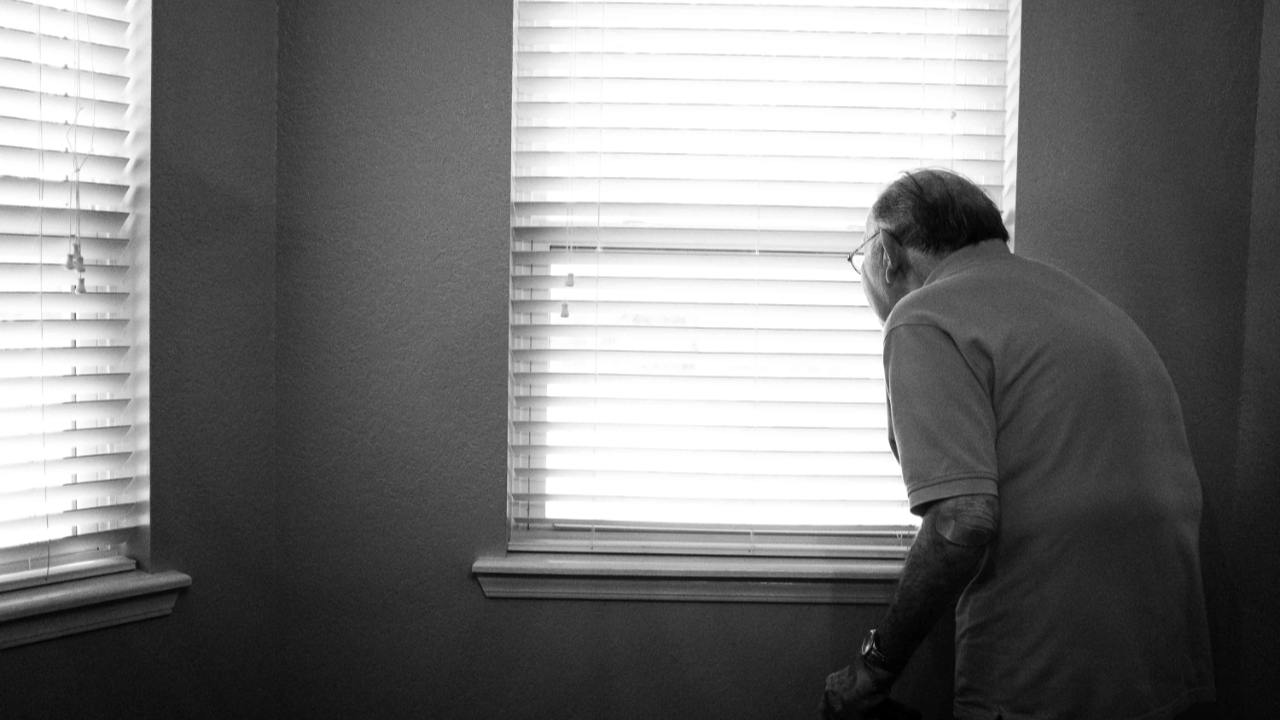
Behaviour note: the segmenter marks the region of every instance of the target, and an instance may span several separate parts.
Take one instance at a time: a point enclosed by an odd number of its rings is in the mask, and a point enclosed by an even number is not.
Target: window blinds
[[[901,556],[918,524],[908,510],[899,469],[888,447],[880,329],[845,258],[860,242],[868,208],[882,187],[904,169],[944,166],[968,175],[1008,208],[1013,198],[1005,187],[1007,87],[1011,10],[1007,3],[955,0],[620,2],[516,1],[511,198],[509,545],[512,550]]]
[[[145,369],[148,120],[149,27],[144,18],[150,3],[102,0],[0,0],[0,589],[11,589],[74,573],[126,553],[144,513],[146,460]]]

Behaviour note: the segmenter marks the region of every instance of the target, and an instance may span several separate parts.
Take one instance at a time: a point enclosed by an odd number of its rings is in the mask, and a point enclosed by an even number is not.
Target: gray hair
[[[872,215],[880,226],[894,235],[902,245],[933,255],[946,255],[963,247],[990,239],[1008,241],[1009,235],[995,204],[980,187],[964,176],[948,170],[927,168],[907,171],[884,190],[871,208]]]

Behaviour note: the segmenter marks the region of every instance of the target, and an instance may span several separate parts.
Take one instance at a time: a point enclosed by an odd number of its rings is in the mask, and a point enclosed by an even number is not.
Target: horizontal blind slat
[[[89,534],[117,528],[119,524],[131,519],[133,511],[133,502],[124,502],[120,504],[111,504],[48,514],[34,517],[0,521],[0,546],[11,546],[28,545],[48,539],[53,540],[76,534]],[[44,551],[37,551],[34,556],[38,557],[44,555]]]
[[[752,59],[767,56],[826,58],[1004,60],[1007,49],[1003,36],[957,32],[949,28],[930,33],[824,31],[811,28],[799,30],[775,30],[747,28],[722,31],[708,28],[570,28],[526,27],[519,28],[517,52],[568,52],[575,47],[580,51],[578,61],[584,65],[605,53],[741,56]]]
[[[116,372],[36,377],[0,378],[0,407],[13,407],[45,403],[65,402],[72,396],[76,397],[123,393],[129,377],[128,373]]]
[[[519,200],[512,205],[512,221],[515,227],[559,227],[573,233],[579,247],[600,245],[591,235],[596,228],[621,227],[656,229],[708,229],[843,232],[855,232],[864,226],[868,208],[875,199],[876,189],[870,184],[852,186],[845,194],[828,193],[826,199],[834,203],[824,206],[810,200],[802,206],[787,206],[768,204],[730,203],[740,198],[723,191],[716,204],[687,202],[688,198],[676,196],[658,186],[654,195],[639,202],[590,202],[584,197],[572,198],[572,202],[527,201]]]
[[[0,176],[0,204],[7,215],[14,206],[25,208],[41,208],[72,209],[121,213],[122,217],[127,217],[127,212],[120,210],[128,187],[127,182],[109,183],[81,181],[73,183],[71,179],[43,180],[36,178]]]
[[[0,112],[0,137],[7,153],[3,158],[10,162],[16,149],[55,151],[59,154],[69,154],[74,150],[81,161],[88,159],[115,160],[110,167],[118,169],[117,173],[108,175],[111,179],[122,178],[126,166],[118,161],[128,159],[125,144],[129,134],[124,130],[96,125],[91,122],[96,114],[92,112],[78,125],[71,125],[33,118],[13,117]],[[6,163],[7,175],[18,175],[11,169]],[[55,152],[44,152],[45,159],[55,156]]]
[[[735,427],[673,424],[664,426],[653,425],[549,422],[515,422],[512,428],[519,438],[533,433],[544,435],[550,440],[553,436],[557,448],[641,448],[723,450],[771,452],[778,451],[835,452],[889,452],[885,432],[877,429],[745,426]]]
[[[798,183],[874,183],[900,169],[907,157],[855,160],[846,157],[729,155],[685,155],[626,153],[519,153],[515,153],[515,177],[530,185],[529,191],[539,190],[538,184],[551,185],[547,180],[575,179],[579,185],[600,178],[615,180],[659,179],[664,180],[715,180],[729,183],[748,181],[760,183],[786,181]],[[1002,167],[998,159],[959,162],[957,169],[977,182],[989,178],[999,180]]]
[[[0,86],[0,116],[41,123],[70,124],[78,123],[82,126],[127,131],[128,127],[125,118],[128,108],[127,104],[101,100],[93,103],[93,114],[84,119],[77,98],[57,96]]]
[[[614,495],[556,492],[531,494],[513,493],[511,497],[518,502],[550,504],[556,502],[609,505],[620,505],[624,503],[640,503],[653,506],[688,507],[705,506],[709,503],[721,502],[737,511],[760,511],[765,501],[776,507],[807,511],[826,510],[841,513],[855,513],[861,510],[901,510],[905,502],[899,498],[882,499],[874,497],[839,497],[799,498],[786,496],[706,497],[680,495],[676,496],[658,497],[646,494],[624,494]],[[772,519],[754,520],[762,524],[795,524],[794,519],[776,516]],[[730,520],[726,522],[741,522],[741,520]]]
[[[55,247],[59,254],[46,259],[46,264],[35,264],[36,257],[25,263],[0,263],[0,281],[4,288],[0,295],[15,302],[26,302],[30,293],[43,293],[47,296],[68,292],[69,283],[74,283],[79,274],[64,267],[72,237],[54,238],[59,243]],[[123,287],[128,278],[129,265],[105,265],[87,257],[84,266],[84,283],[91,287]],[[30,250],[34,253],[38,245]],[[88,242],[82,242],[82,248]]]
[[[594,484],[612,494],[623,491],[642,492],[647,489],[670,488],[673,495],[719,486],[728,486],[731,492],[750,494],[761,488],[780,486],[797,486],[799,493],[824,496],[845,494],[880,493],[886,498],[900,499],[901,479],[897,473],[889,474],[859,473],[848,467],[844,474],[818,475],[757,473],[746,480],[734,474],[708,469],[704,471],[655,472],[626,468],[605,471],[536,467],[517,467],[512,471],[524,488],[545,488],[547,482],[555,480],[572,484]]]
[[[754,0],[749,2],[647,2],[643,0],[607,0],[593,3],[530,3],[525,7],[530,17],[546,17],[564,19],[580,23],[606,22],[663,28],[679,27],[687,25],[730,29],[742,26],[788,29],[807,26],[837,29],[841,27],[879,29],[878,24],[890,24],[912,33],[934,28],[962,24],[989,23],[991,28],[1003,31],[1004,7],[994,3],[982,6],[975,3],[963,8],[922,0],[887,2],[795,2]]]
[[[14,4],[20,6],[35,6],[68,12],[74,12],[118,22],[126,22],[126,8],[129,0],[18,0]]]
[[[683,154],[760,157],[765,158],[775,156],[861,158],[865,159],[934,158],[949,160],[993,160],[1001,158],[1005,139],[996,135],[967,136],[950,133],[914,134],[897,132],[892,128],[860,132],[847,129],[807,132],[712,128],[583,128],[548,125],[540,127],[529,126],[516,128],[513,148],[516,164],[520,166],[523,153],[643,153],[670,157]]]
[[[127,158],[98,155],[75,155],[70,153],[5,146],[0,146],[0,164],[18,177],[55,182],[75,174],[78,170],[83,181],[87,183],[102,183],[122,174],[127,163]]]
[[[616,470],[643,470],[653,473],[707,472],[713,468],[725,474],[737,474],[746,482],[755,474],[776,475],[788,473],[800,475],[818,475],[834,477],[849,477],[849,466],[854,465],[867,475],[883,475],[897,471],[896,462],[890,452],[835,450],[824,452],[808,452],[777,450],[757,451],[666,449],[663,453],[641,448],[603,448],[557,447],[546,453],[546,462],[556,462],[555,468],[586,470],[601,472]],[[547,446],[516,446],[512,450],[522,458],[542,457],[534,452]]]
[[[522,29],[541,26],[591,28],[602,27],[650,28],[654,29],[713,28],[722,31],[745,29],[765,29],[783,31],[818,29],[828,32],[898,32],[912,34],[923,32],[975,32],[987,34],[1004,34],[1005,9],[962,9],[930,7],[927,2],[915,2],[894,7],[854,4],[824,7],[805,3],[646,3],[640,2],[560,3],[535,3],[521,3],[516,22]]]
[[[628,233],[649,233],[680,241],[665,245],[666,250],[689,251],[657,253],[634,251],[624,243],[617,249],[598,251],[604,240],[624,236],[558,228],[518,228],[515,235],[546,243],[552,247],[539,250],[517,249],[512,252],[513,268],[537,268],[544,272],[549,268],[591,270],[601,277],[655,277],[721,279],[792,279],[801,281],[819,275],[825,280],[848,280],[847,265],[842,265],[844,253],[812,252],[797,247],[763,257],[753,252],[761,249],[754,238],[770,231],[753,232],[721,228],[715,233],[687,228],[627,229]],[[719,243],[744,252],[723,252],[713,244],[701,245],[702,238],[726,236],[743,237],[741,244]],[[836,235],[846,238],[846,242],[856,242],[864,232],[860,228],[847,231],[820,231],[825,235]],[[778,236],[786,238],[800,235],[781,231]],[[627,273],[661,273],[657,275],[632,275]]]
[[[29,379],[49,375],[68,375],[79,369],[115,367],[122,364],[131,348],[127,346],[81,346],[77,347],[10,349],[0,349],[0,378],[5,379],[25,378]]]
[[[95,102],[126,103],[125,92],[128,78],[108,73],[103,69],[91,71],[86,68],[76,69],[7,58],[0,54],[0,86],[10,89],[41,93],[47,97],[70,96],[81,96],[78,84],[92,85],[94,95],[92,99],[81,100],[90,110]]]
[[[57,67],[75,67],[78,61],[80,67],[91,68],[99,72],[115,75],[125,75],[128,49],[82,40],[79,44],[72,40],[4,27],[0,27],[0,57],[34,63],[38,62]]]
[[[123,443],[130,429],[128,425],[108,426],[11,436],[0,436],[0,453],[5,456],[7,462],[22,463],[45,459],[55,459],[68,456],[83,448],[111,447]]]
[[[745,62],[740,56],[666,53],[628,54],[612,52],[606,49],[596,62],[571,64],[565,62],[563,54],[554,52],[523,52],[517,59],[517,78],[576,78],[587,83],[603,78],[666,80],[735,80],[805,82],[878,82],[920,84],[958,84],[963,88],[970,86],[995,86],[1004,89],[1007,69],[1003,63],[991,60],[975,60],[912,58],[852,58],[777,56]]]
[[[38,462],[3,465],[0,474],[0,494],[33,488],[53,487],[85,479],[118,477],[127,474],[131,456],[130,452],[113,452],[82,455]]]
[[[132,495],[126,500],[115,500],[127,495],[134,481],[133,477],[125,477],[68,484],[45,488],[35,488],[0,495],[3,504],[0,508],[0,524],[9,519],[24,519],[44,515],[51,511],[60,512],[66,509],[124,504],[134,502]]]
[[[588,231],[598,227],[760,230],[815,230],[825,232],[852,232],[863,227],[866,211],[874,198],[874,188],[868,185],[857,189],[841,199],[849,204],[832,207],[809,206],[801,208],[785,206],[731,204],[704,204],[661,202],[553,202],[521,201],[513,203],[512,222],[517,227],[554,227],[569,228],[578,233],[578,245],[596,245]]]
[[[56,205],[51,202],[43,207],[25,206],[0,203],[0,234],[16,235],[39,234],[61,236],[65,237],[74,233],[71,228],[79,227],[81,235],[99,235],[112,236],[119,235],[128,217],[128,212],[116,207],[104,209],[83,208],[77,213],[66,206],[70,203]]]
[[[856,283],[849,280],[803,280],[760,278],[704,278],[662,277],[653,275],[620,277],[576,274],[571,278],[566,273],[553,275],[516,275],[511,280],[513,289],[520,291],[536,291],[551,300],[604,301],[629,301],[638,302],[657,297],[663,302],[763,303],[767,305],[865,307],[866,301]],[[652,241],[653,247],[670,249],[680,246],[658,237]],[[833,234],[829,242],[847,243],[850,236]],[[639,236],[633,234],[626,239],[635,243]],[[776,250],[794,245],[784,241]],[[705,246],[706,239],[698,238],[698,245]]]
[[[0,437],[7,435],[18,435],[35,430],[42,432],[55,432],[66,427],[71,423],[84,423],[99,422],[118,419],[124,412],[128,404],[128,400],[96,400],[77,402],[60,403],[14,408],[0,408]]]
[[[95,3],[96,13],[85,11],[73,2],[52,3],[44,0],[34,3],[23,0],[0,0],[0,27],[58,38],[74,38],[125,49],[129,48],[126,37],[128,24],[124,19],[123,5],[117,6],[110,3]]]
[[[128,298],[128,293],[96,292],[81,293],[67,292],[0,292],[0,307],[4,308],[3,314],[9,317],[39,318],[54,314],[88,313],[119,314]]]
[[[709,401],[672,401],[642,398],[637,399],[584,398],[519,395],[512,398],[513,408],[523,411],[537,411],[563,422],[635,423],[668,424],[674,416],[687,424],[733,425],[774,423],[779,426],[822,427],[887,427],[883,397],[867,402],[836,403],[781,400],[748,400],[737,398]]]
[[[0,287],[5,288],[0,293],[0,297],[11,297],[16,302],[25,302],[24,297],[30,293],[43,291],[46,296],[67,292],[78,276],[76,272],[67,270],[62,264],[69,250],[70,238],[59,238],[62,257],[53,256],[57,264],[13,263],[0,263]],[[130,267],[123,265],[106,265],[88,261],[85,265],[84,277],[88,287],[122,287],[126,282]]]
[[[72,342],[95,341],[123,341],[127,320],[50,320],[34,321],[20,320],[0,322],[0,348],[30,348],[46,346],[65,346]]]
[[[736,215],[734,226],[750,228],[754,213],[743,211],[743,207],[782,206],[760,221],[763,227],[788,227],[787,223],[802,222],[795,211],[807,209],[844,214],[847,222],[852,213],[846,204],[854,195],[871,193],[870,183],[855,178],[823,180],[769,180],[746,178],[731,179],[622,177],[603,177],[589,183],[571,177],[519,177],[513,180],[513,198],[520,210],[539,204],[548,211],[546,218],[552,220],[563,217],[567,206],[594,203],[605,205],[596,216],[576,217],[576,221],[608,226],[622,223],[631,218],[643,217],[653,224],[679,222],[689,216],[705,219],[706,214],[690,212],[690,207],[722,205],[724,215]],[[974,180],[981,186],[992,186],[986,177],[979,175]]]
[[[514,300],[510,308],[518,315],[555,315],[565,325],[605,325],[623,327],[630,325],[649,327],[678,323],[681,328],[699,327],[718,328],[846,330],[864,329],[873,321],[866,319],[859,328],[859,316],[852,311],[854,304],[842,307],[777,305],[758,303],[746,308],[743,304],[715,303],[713,297],[697,303],[643,302],[576,300]]]
[[[737,6],[749,8],[762,6],[769,7],[790,7],[796,5],[802,5],[806,7],[833,7],[900,8],[904,7],[929,9],[976,10],[1004,10],[1010,7],[1010,0],[858,0],[854,3],[850,0],[802,0],[802,2],[787,2],[783,0],[666,0],[675,3],[696,3],[706,5]],[[578,3],[584,0],[521,0],[521,5],[532,7],[548,4],[559,5]],[[634,4],[643,0],[587,0],[605,5]],[[73,0],[57,0],[61,2],[70,2]],[[108,0],[116,3],[122,0]]]
[[[868,83],[817,81],[802,82],[726,80],[625,78],[611,77],[587,80],[576,77],[552,77],[548,78],[521,78],[516,83],[516,99],[521,102],[592,104],[658,104],[666,106],[693,105],[705,106],[809,108],[823,110],[842,108],[907,110],[1003,110],[1005,94],[1003,85],[974,85],[957,88],[955,84],[893,83]]]
[[[12,265],[63,264],[71,240],[70,236],[46,235],[0,234],[0,269]],[[122,237],[96,237],[80,236],[81,253],[87,264],[87,269],[104,267],[108,264],[118,267],[125,267],[120,261],[131,239]],[[6,276],[6,284],[13,281],[12,276]],[[12,272],[7,269],[0,272]]]
[[[606,102],[581,104],[531,101],[518,103],[514,109],[517,134],[524,128],[569,128],[581,132],[592,129],[700,130],[794,132],[883,133],[994,137],[1003,138],[1004,105],[986,109],[970,109],[882,107],[870,108],[810,107],[790,105],[758,105],[745,112],[742,106],[692,103],[668,106],[627,102]]]
[[[616,377],[656,379],[697,378],[711,377],[750,382],[762,379],[792,378],[813,381],[824,380],[839,381],[884,378],[879,355],[849,356],[837,361],[840,356],[828,355],[825,359],[795,360],[785,356],[773,357],[766,355],[757,360],[721,355],[711,359],[692,358],[683,362],[673,357],[675,352],[664,358],[610,357],[597,360],[561,361],[550,363],[551,371],[533,377],[565,389],[597,383],[602,378]],[[518,373],[517,382],[532,377],[525,373]],[[745,352],[729,355],[749,355]]]
[[[565,348],[581,350],[605,349],[624,352],[695,352],[732,353],[755,352],[765,354],[856,354],[872,340],[866,335],[877,335],[879,330],[846,331],[836,330],[781,330],[745,328],[627,327],[600,327],[532,325],[512,325],[511,332],[513,339],[520,341],[542,341],[553,340]]]
[[[512,351],[513,360],[523,366],[545,366],[561,373],[581,373],[606,372],[604,368],[623,368],[628,367],[660,369],[668,366],[686,368],[696,363],[706,363],[766,374],[769,367],[821,368],[830,367],[848,368],[869,358],[879,363],[880,347],[869,343],[861,353],[831,353],[757,352],[753,351],[733,352],[708,352],[698,351],[678,352],[642,350],[636,351],[610,350],[542,349]],[[843,377],[841,373],[833,373],[830,377]]]
[[[574,376],[545,373],[513,373],[513,383],[516,395],[526,392],[554,387],[556,395],[570,397],[595,397],[623,399],[724,400],[736,398],[754,401],[771,401],[850,403],[884,402],[884,382],[878,379],[780,378],[754,378],[748,383],[740,379],[709,376],[681,377],[677,376],[611,375]]]

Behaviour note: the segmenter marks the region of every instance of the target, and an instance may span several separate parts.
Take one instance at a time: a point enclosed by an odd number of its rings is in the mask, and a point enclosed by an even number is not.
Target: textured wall
[[[102,696],[130,718],[209,717],[809,717],[826,672],[846,660],[854,640],[879,617],[877,608],[485,600],[468,571],[475,556],[502,548],[506,393],[505,349],[511,13],[510,0],[352,3],[281,1],[279,23],[269,2],[157,2],[155,28],[153,377],[155,566],[189,571],[195,580],[170,617],[0,653],[0,717],[95,717],[85,709]],[[1267,0],[1268,39],[1259,32],[1262,3],[1026,0],[1018,251],[1062,265],[1133,312],[1165,355],[1182,394],[1209,505],[1206,539],[1220,681],[1233,717],[1274,704],[1275,648],[1274,585],[1240,549],[1269,546],[1275,524],[1276,356],[1276,1]],[[944,626],[902,684],[904,696],[935,711],[946,705],[950,664]]]
[[[1170,367],[1186,408],[1199,466],[1231,467],[1234,450],[1236,399],[1230,388],[1239,376],[1243,325],[1244,271],[1247,254],[1260,3],[1225,3],[1207,0],[1162,3],[1093,1],[1072,3],[1028,3],[1024,15],[1019,204],[1019,250],[1073,272],[1126,309],[1146,331]]]
[[[1280,374],[1280,150],[1280,0],[1267,0],[1260,58],[1248,276],[1240,418],[1237,491],[1234,499],[1232,520],[1238,527],[1228,547],[1240,586],[1240,618],[1239,684],[1249,705],[1243,714],[1265,715],[1279,705],[1269,689],[1280,674],[1280,635],[1276,626],[1276,611],[1280,606],[1280,553],[1275,552],[1277,520],[1280,515]]]

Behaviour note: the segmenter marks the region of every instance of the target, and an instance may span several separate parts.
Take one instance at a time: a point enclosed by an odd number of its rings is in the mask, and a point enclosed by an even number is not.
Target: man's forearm
[[[895,596],[881,625],[877,628],[879,650],[888,658],[903,665],[940,617],[949,610],[979,569],[986,552],[986,545],[961,545],[947,540],[938,530],[939,520],[947,508],[936,506],[926,513],[920,531],[907,556],[903,573]]]

